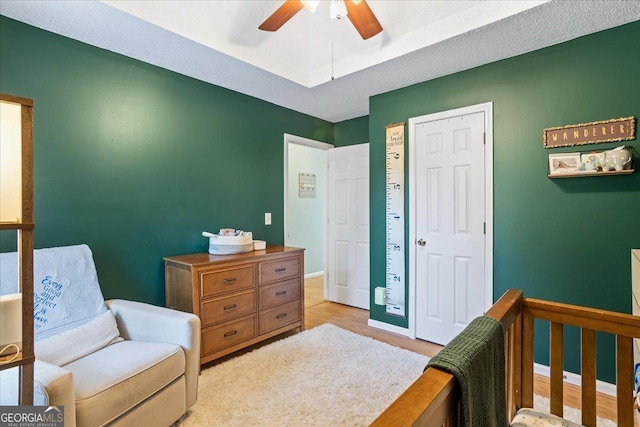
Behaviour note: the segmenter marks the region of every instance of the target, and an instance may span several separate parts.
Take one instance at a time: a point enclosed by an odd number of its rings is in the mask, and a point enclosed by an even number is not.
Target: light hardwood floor
[[[305,309],[325,302],[324,295],[323,286],[324,280],[323,276],[318,276],[305,279],[304,299],[304,303]]]
[[[309,329],[324,323],[331,323],[344,329],[431,357],[443,347],[423,340],[409,338],[368,326],[369,311],[325,301],[323,297],[323,277],[316,277],[305,280],[305,328]],[[597,416],[614,420],[615,416],[616,401],[614,397],[598,393],[597,404]],[[581,408],[580,387],[565,384],[564,391],[564,404],[576,408]],[[549,387],[548,380],[544,377],[536,375],[534,386],[534,393],[545,397],[549,396]]]

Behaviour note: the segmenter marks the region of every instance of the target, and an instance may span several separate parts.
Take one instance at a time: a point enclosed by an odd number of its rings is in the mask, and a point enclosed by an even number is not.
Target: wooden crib
[[[507,418],[511,420],[518,408],[533,407],[534,359],[533,355],[534,319],[550,321],[550,413],[563,416],[563,325],[573,325],[581,329],[582,425],[596,427],[596,330],[616,335],[616,364],[617,426],[630,427],[634,425],[633,392],[634,387],[633,338],[640,338],[640,317],[630,315],[535,299],[524,298],[521,291],[509,290],[495,303],[485,315],[500,321],[505,331],[505,360],[506,368]],[[430,367],[390,406],[371,425],[377,427],[424,426],[435,427],[460,425],[459,409],[460,395],[455,378],[449,373]]]

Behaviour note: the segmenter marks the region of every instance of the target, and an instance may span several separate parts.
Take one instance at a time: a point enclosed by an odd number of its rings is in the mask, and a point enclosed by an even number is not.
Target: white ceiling
[[[375,37],[363,41],[348,19],[331,20],[329,9],[330,1],[321,1],[314,14],[304,8],[275,33],[261,31],[257,27],[282,4],[284,0],[266,1],[141,1],[101,0],[105,3],[218,51],[308,87],[313,87],[331,80],[333,62],[334,78],[346,75],[461,34],[549,1],[374,1],[368,2],[372,10],[384,24],[384,31]]]
[[[640,0],[596,1],[575,0],[527,1],[506,0],[490,1],[431,1],[369,0],[368,3],[384,28],[383,32],[366,41],[361,39],[348,19],[330,20],[328,2],[322,2],[314,14],[304,8],[276,33],[262,32],[257,27],[285,1],[234,1],[70,0],[30,1],[2,0],[0,4],[0,14],[81,41],[329,121],[336,122],[368,114],[370,96],[517,55],[640,19]]]

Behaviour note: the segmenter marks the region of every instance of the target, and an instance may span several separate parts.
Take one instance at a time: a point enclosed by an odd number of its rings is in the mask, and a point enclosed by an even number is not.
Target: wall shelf
[[[0,222],[0,230],[32,230],[36,227],[34,223],[6,223]]]
[[[636,169],[626,169],[628,170],[614,171],[601,171],[603,172],[590,171],[576,172],[557,174],[548,174],[548,178],[554,179],[559,178],[568,178],[589,177],[600,176],[623,175],[629,175],[634,173]]]
[[[35,356],[24,357],[23,351],[19,352],[17,357],[14,358],[15,354],[8,355],[4,356],[0,356],[0,362],[2,362],[2,370],[12,368],[18,366],[22,366],[27,364],[31,364],[35,362]]]

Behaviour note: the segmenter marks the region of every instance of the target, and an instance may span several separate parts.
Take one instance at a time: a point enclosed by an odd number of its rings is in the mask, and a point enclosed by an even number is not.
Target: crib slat
[[[533,408],[533,375],[534,357],[533,353],[534,347],[534,320],[530,311],[526,310],[523,310],[522,319],[522,370],[521,385],[522,407],[529,408]]]
[[[522,367],[521,360],[521,335],[521,317],[519,314],[514,322],[509,328],[506,333],[507,340],[506,353],[507,387],[507,419],[512,420],[518,409],[522,407],[521,380],[521,371]]]
[[[633,416],[633,341],[631,337],[617,335],[616,338],[616,373],[617,395],[617,425],[623,427],[630,427],[634,425]]]
[[[589,427],[596,427],[596,405],[591,403],[596,402],[596,338],[595,331],[591,329],[581,329],[581,375],[582,381],[581,385],[582,395],[582,425]]]
[[[511,329],[505,331],[505,374],[506,382],[505,386],[506,392],[506,397],[507,413],[508,419],[511,419],[511,410],[513,403],[514,390],[513,387],[513,360],[510,356],[512,352],[514,340],[514,336]]]
[[[511,328],[513,339],[513,346],[510,358],[512,361],[513,385],[513,391],[511,394],[513,401],[508,414],[508,419],[511,420],[515,415],[515,408],[522,408],[522,380],[521,376],[522,372],[522,316],[520,313]]]
[[[550,338],[551,342],[550,355],[550,412],[555,415],[563,417],[563,324],[552,321],[550,331]]]
[[[516,401],[519,391],[515,383],[517,362],[515,357],[513,357],[516,337],[515,332],[515,327],[510,327],[505,334],[505,357],[506,387],[507,419],[511,420],[515,415],[517,405]]]

